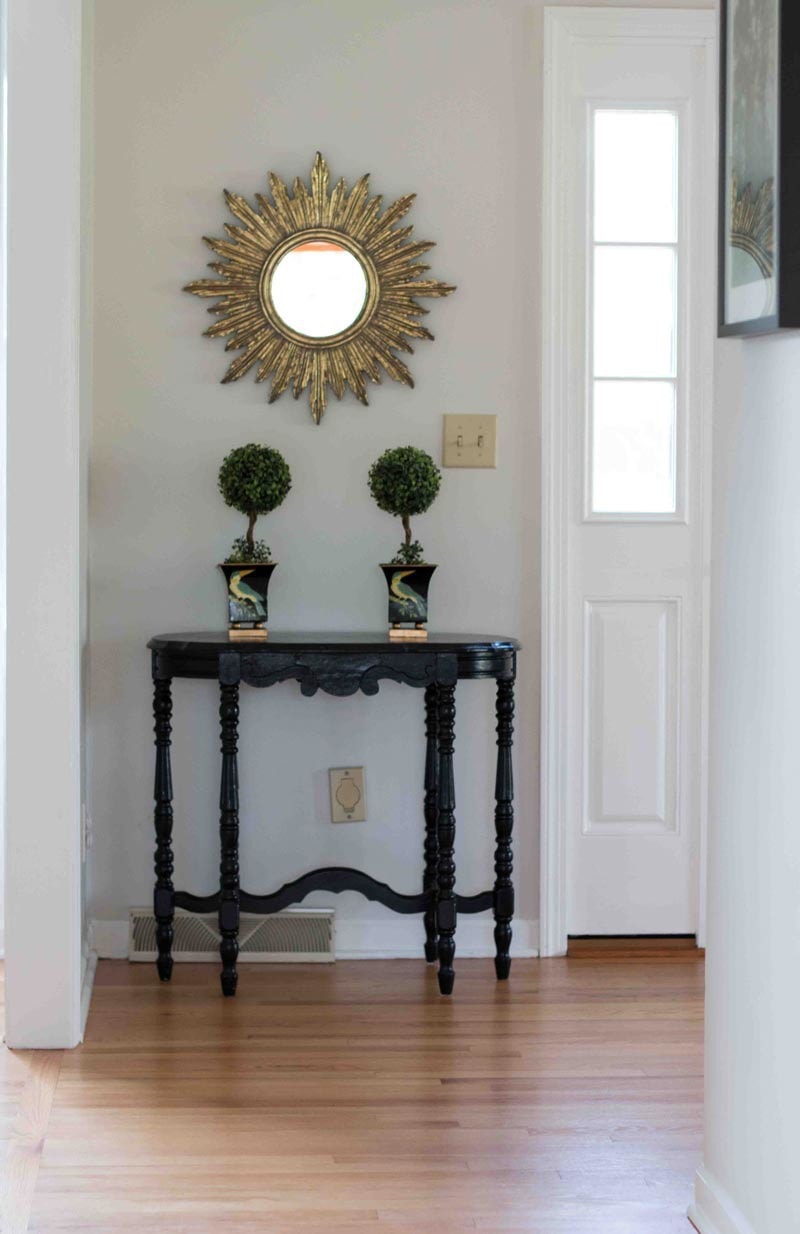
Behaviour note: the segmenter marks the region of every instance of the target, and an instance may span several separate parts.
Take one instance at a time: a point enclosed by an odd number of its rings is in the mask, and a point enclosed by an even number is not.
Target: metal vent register
[[[241,913],[238,960],[243,963],[292,962],[333,962],[335,958],[334,910],[330,909],[287,910],[267,917]],[[172,953],[175,962],[218,962],[220,937],[216,914],[193,914],[176,909]],[[130,909],[129,961],[155,961],[157,954],[155,917],[150,909]]]

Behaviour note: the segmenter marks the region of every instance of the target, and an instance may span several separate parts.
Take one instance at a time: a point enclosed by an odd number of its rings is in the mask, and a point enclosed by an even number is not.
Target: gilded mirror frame
[[[734,175],[731,184],[731,202],[729,244],[747,253],[752,258],[765,280],[773,277],[775,270],[774,187],[773,179],[766,180],[756,194],[749,181],[741,191]]]
[[[225,199],[239,225],[225,224],[226,239],[203,238],[221,260],[209,264],[219,278],[195,280],[183,289],[194,295],[217,300],[208,311],[220,318],[203,333],[210,338],[226,338],[226,350],[240,350],[221,380],[223,384],[238,380],[256,366],[256,382],[272,378],[268,403],[274,402],[290,385],[295,400],[308,388],[312,417],[318,425],[326,409],[328,386],[340,400],[348,386],[362,404],[368,404],[366,379],[380,384],[382,372],[413,389],[414,383],[410,370],[396,353],[413,354],[412,339],[434,339],[431,333],[418,319],[429,312],[416,301],[422,297],[441,298],[454,292],[455,286],[423,277],[431,267],[418,260],[435,245],[429,241],[411,241],[412,226],[398,226],[413,204],[415,194],[399,198],[381,213],[382,197],[370,195],[368,174],[361,177],[349,192],[343,178],[330,191],[328,166],[318,152],[311,172],[310,191],[300,177],[294,180],[292,194],[277,174],[268,175],[272,199],[256,194],[257,209],[239,195],[225,190]],[[269,293],[271,277],[279,261],[299,244],[314,242],[331,242],[354,254],[366,276],[366,298],[357,319],[340,332],[320,338],[304,335],[281,320]]]

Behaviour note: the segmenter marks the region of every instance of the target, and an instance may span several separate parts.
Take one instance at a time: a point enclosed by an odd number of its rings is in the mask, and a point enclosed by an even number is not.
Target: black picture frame
[[[718,336],[723,337],[758,335],[800,327],[800,0],[720,0],[720,80],[718,278]],[[765,72],[762,57],[761,78],[771,105],[762,117],[767,131],[774,135],[774,175],[771,195],[768,190],[767,178],[742,176],[744,183],[740,185],[733,152],[736,135],[729,114],[729,103],[739,105],[750,125],[758,110],[743,90],[733,93],[737,83],[729,81],[729,66],[735,54],[737,38],[743,39],[744,55],[752,60],[754,50],[775,63]],[[734,293],[732,270],[735,261],[764,263],[771,257],[772,275],[762,273],[765,305],[759,314],[731,312]],[[752,34],[759,24],[736,23],[737,14],[759,17],[758,9],[769,10],[769,18],[777,22],[776,38],[768,51],[759,47]],[[760,291],[757,278],[744,287]],[[735,226],[734,217],[747,220],[741,229]],[[764,145],[755,147],[763,156]],[[764,206],[771,196],[771,208]],[[740,199],[738,211],[733,204]]]

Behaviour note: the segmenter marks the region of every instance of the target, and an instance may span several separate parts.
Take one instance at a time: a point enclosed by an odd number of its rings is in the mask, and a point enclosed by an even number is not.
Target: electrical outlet
[[[496,435],[496,415],[464,415],[446,414],[443,418],[444,423],[443,440],[443,466],[449,468],[497,468]]]
[[[329,769],[331,809],[331,819],[332,823],[353,822],[362,822],[366,820],[365,777],[363,767]]]

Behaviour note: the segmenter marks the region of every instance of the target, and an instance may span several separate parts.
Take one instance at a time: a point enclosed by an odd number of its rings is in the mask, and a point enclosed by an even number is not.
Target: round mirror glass
[[[740,321],[759,318],[772,314],[775,310],[775,278],[765,276],[762,267],[753,255],[738,247],[733,247],[730,251],[731,255],[730,270],[729,310],[732,314],[732,319]]]
[[[282,321],[295,332],[311,338],[321,338],[338,334],[352,325],[359,317],[364,307],[368,290],[367,276],[359,260],[347,249],[333,242],[316,240],[298,243],[281,257],[272,271],[269,290],[272,305]]]

